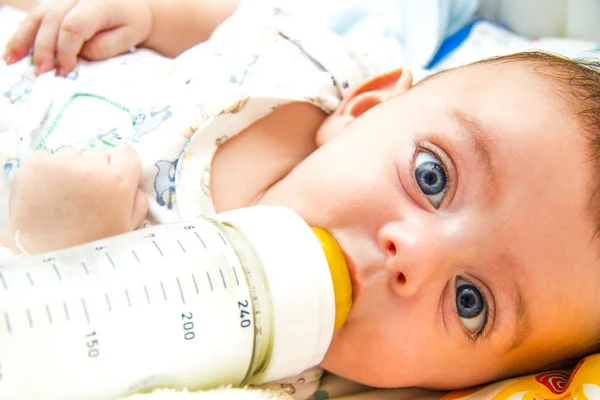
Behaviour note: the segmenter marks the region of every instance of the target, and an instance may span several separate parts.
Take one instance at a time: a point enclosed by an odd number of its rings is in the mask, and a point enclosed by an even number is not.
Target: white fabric
[[[335,0],[287,0],[286,5],[296,13],[310,15],[313,25],[325,27],[344,38],[356,48],[371,51],[380,51],[382,59],[386,53],[390,63],[396,66],[400,63],[404,66],[413,69],[424,68],[428,63],[445,37],[462,27],[471,19],[478,7],[480,0]],[[260,3],[265,0],[255,0]]]
[[[215,390],[196,392],[179,391],[169,390],[157,390],[150,393],[138,394],[123,400],[288,400],[289,398],[285,393],[281,393],[264,390],[256,390],[232,388],[220,388]]]
[[[595,0],[481,0],[480,15],[486,18],[492,19],[508,26],[514,31],[527,36],[538,37],[546,36],[563,37],[596,41],[600,41],[600,25],[597,20],[600,15],[600,1]]]

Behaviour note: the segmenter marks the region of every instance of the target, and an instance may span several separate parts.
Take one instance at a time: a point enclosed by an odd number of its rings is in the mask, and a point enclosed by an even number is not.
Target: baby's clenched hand
[[[147,0],[57,0],[51,3],[40,5],[29,13],[7,44],[3,57],[8,65],[26,57],[32,49],[36,75],[56,69],[58,73],[64,76],[75,68],[78,54],[90,60],[105,59],[123,53],[145,40],[150,34],[152,27],[152,14]]]
[[[11,188],[9,207],[9,233],[13,234],[19,231],[19,242],[26,251],[33,254],[69,247],[131,231],[141,224],[147,212],[148,205],[146,195],[138,188],[141,174],[141,164],[137,153],[129,147],[118,147],[109,153],[99,150],[93,150],[81,153],[73,149],[63,149],[54,154],[40,151],[29,156],[15,175]]]

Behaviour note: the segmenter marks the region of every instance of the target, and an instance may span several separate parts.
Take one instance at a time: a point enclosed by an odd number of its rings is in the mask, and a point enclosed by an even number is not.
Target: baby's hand
[[[59,74],[64,76],[74,69],[79,55],[91,60],[105,59],[125,52],[146,39],[151,32],[152,24],[152,16],[148,0],[56,0],[56,1],[38,6],[24,20],[9,41],[3,55],[5,62],[11,64],[25,57],[32,49],[36,75],[56,69]]]
[[[147,212],[148,205],[146,196],[138,189],[141,173],[141,164],[137,153],[129,147],[119,147],[108,153],[96,150],[81,153],[73,149],[63,149],[52,155],[45,152],[37,152],[28,157],[15,175],[11,188],[9,207],[9,234],[14,235],[18,230],[20,245],[28,252],[32,254],[73,246],[131,231],[141,224]]]

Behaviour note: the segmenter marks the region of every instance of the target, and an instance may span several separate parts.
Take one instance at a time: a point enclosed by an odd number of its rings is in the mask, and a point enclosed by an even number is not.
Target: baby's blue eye
[[[446,193],[447,183],[447,178],[446,173],[442,164],[435,156],[428,152],[424,151],[421,151],[416,155],[414,165],[415,170],[414,172],[417,183],[422,192],[426,195],[433,206],[438,209]]]
[[[473,334],[479,333],[483,328],[487,319],[487,307],[485,299],[478,288],[461,278],[457,278],[456,285],[456,309],[462,323],[469,332]]]

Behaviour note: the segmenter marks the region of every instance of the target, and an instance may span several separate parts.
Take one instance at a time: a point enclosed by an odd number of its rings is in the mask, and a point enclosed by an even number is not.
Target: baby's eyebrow
[[[494,151],[495,147],[482,122],[476,118],[456,108],[451,108],[450,113],[451,117],[456,121],[460,128],[458,132],[470,143],[478,157],[484,164],[485,172],[488,178],[491,188],[486,189],[496,189],[495,180],[495,170],[493,164],[493,159],[492,155]]]

